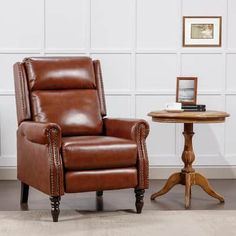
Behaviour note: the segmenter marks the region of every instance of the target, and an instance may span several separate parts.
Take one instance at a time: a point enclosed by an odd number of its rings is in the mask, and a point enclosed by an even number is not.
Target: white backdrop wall
[[[150,122],[151,130],[148,140],[148,150],[151,168],[160,167],[175,167],[181,165],[182,135],[182,125],[152,123],[147,116],[148,111],[161,109],[164,104],[175,100],[176,76],[195,76],[199,77],[198,103],[205,103],[208,109],[226,110],[231,114],[231,118],[227,120],[226,124],[195,125],[194,145],[197,157],[195,164],[199,166],[210,167],[214,166],[225,167],[236,165],[236,32],[236,0],[230,0],[66,0],[0,0],[0,136],[0,167],[14,167],[16,163],[16,117],[12,68],[13,63],[27,56],[70,56],[85,55],[100,59],[102,64],[108,114],[114,117],[140,117],[146,119]],[[222,42],[222,48],[183,48],[181,44],[182,40],[182,19],[183,15],[210,16],[222,16],[223,23]]]

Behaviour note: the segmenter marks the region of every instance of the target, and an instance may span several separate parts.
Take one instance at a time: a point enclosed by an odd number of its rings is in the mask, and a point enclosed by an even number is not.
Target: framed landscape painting
[[[181,103],[184,105],[195,105],[197,101],[197,77],[177,77],[176,96],[176,102]]]
[[[183,19],[183,47],[220,47],[221,45],[222,18],[219,16],[184,16]]]

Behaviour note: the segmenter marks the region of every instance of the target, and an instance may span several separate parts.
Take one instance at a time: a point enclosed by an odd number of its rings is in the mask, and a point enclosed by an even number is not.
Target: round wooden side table
[[[193,129],[193,123],[220,123],[224,122],[226,117],[230,117],[228,113],[219,111],[193,112],[177,112],[157,111],[153,111],[147,115],[152,117],[152,121],[156,122],[169,123],[184,123],[184,131],[183,133],[185,141],[184,148],[182,155],[182,159],[184,163],[184,167],[180,172],[172,174],[168,179],[166,183],[162,189],[151,196],[151,200],[153,200],[157,197],[165,194],[172,188],[176,185],[179,184],[185,185],[185,207],[189,208],[190,204],[191,194],[191,185],[199,185],[206,193],[224,203],[224,198],[213,190],[208,181],[204,176],[198,173],[192,168],[192,164],[195,158],[192,143],[192,138],[194,134]]]

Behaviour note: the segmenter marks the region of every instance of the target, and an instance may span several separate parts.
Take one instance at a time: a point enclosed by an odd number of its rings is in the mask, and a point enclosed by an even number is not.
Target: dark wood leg
[[[103,191],[96,191],[96,196],[98,197],[103,196]]]
[[[20,203],[23,204],[27,204],[28,202],[29,187],[30,186],[22,182],[21,183],[21,196]]]
[[[144,197],[145,190],[143,189],[135,189],[135,193],[136,201],[135,203],[137,212],[139,215],[142,211],[142,210],[144,203],[143,199]]]
[[[58,219],[60,211],[59,207],[60,203],[60,199],[62,198],[59,197],[50,197],[51,205],[51,212],[53,220],[53,222],[58,222]]]

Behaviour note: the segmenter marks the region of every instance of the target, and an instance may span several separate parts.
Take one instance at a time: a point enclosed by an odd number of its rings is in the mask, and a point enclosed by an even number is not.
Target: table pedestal
[[[195,158],[195,155],[193,149],[192,142],[192,138],[194,134],[193,129],[193,123],[184,123],[184,130],[183,134],[185,139],[185,143],[184,148],[182,155],[182,159],[184,163],[184,167],[180,172],[172,174],[168,179],[166,183],[162,189],[151,196],[151,200],[153,200],[157,197],[163,195],[172,189],[175,185],[180,184],[185,185],[185,208],[189,208],[190,204],[191,194],[191,186],[194,185],[199,185],[206,193],[215,198],[219,200],[221,203],[224,202],[224,198],[213,190],[208,181],[205,177],[200,174],[195,172],[196,171],[192,168],[192,164]]]

